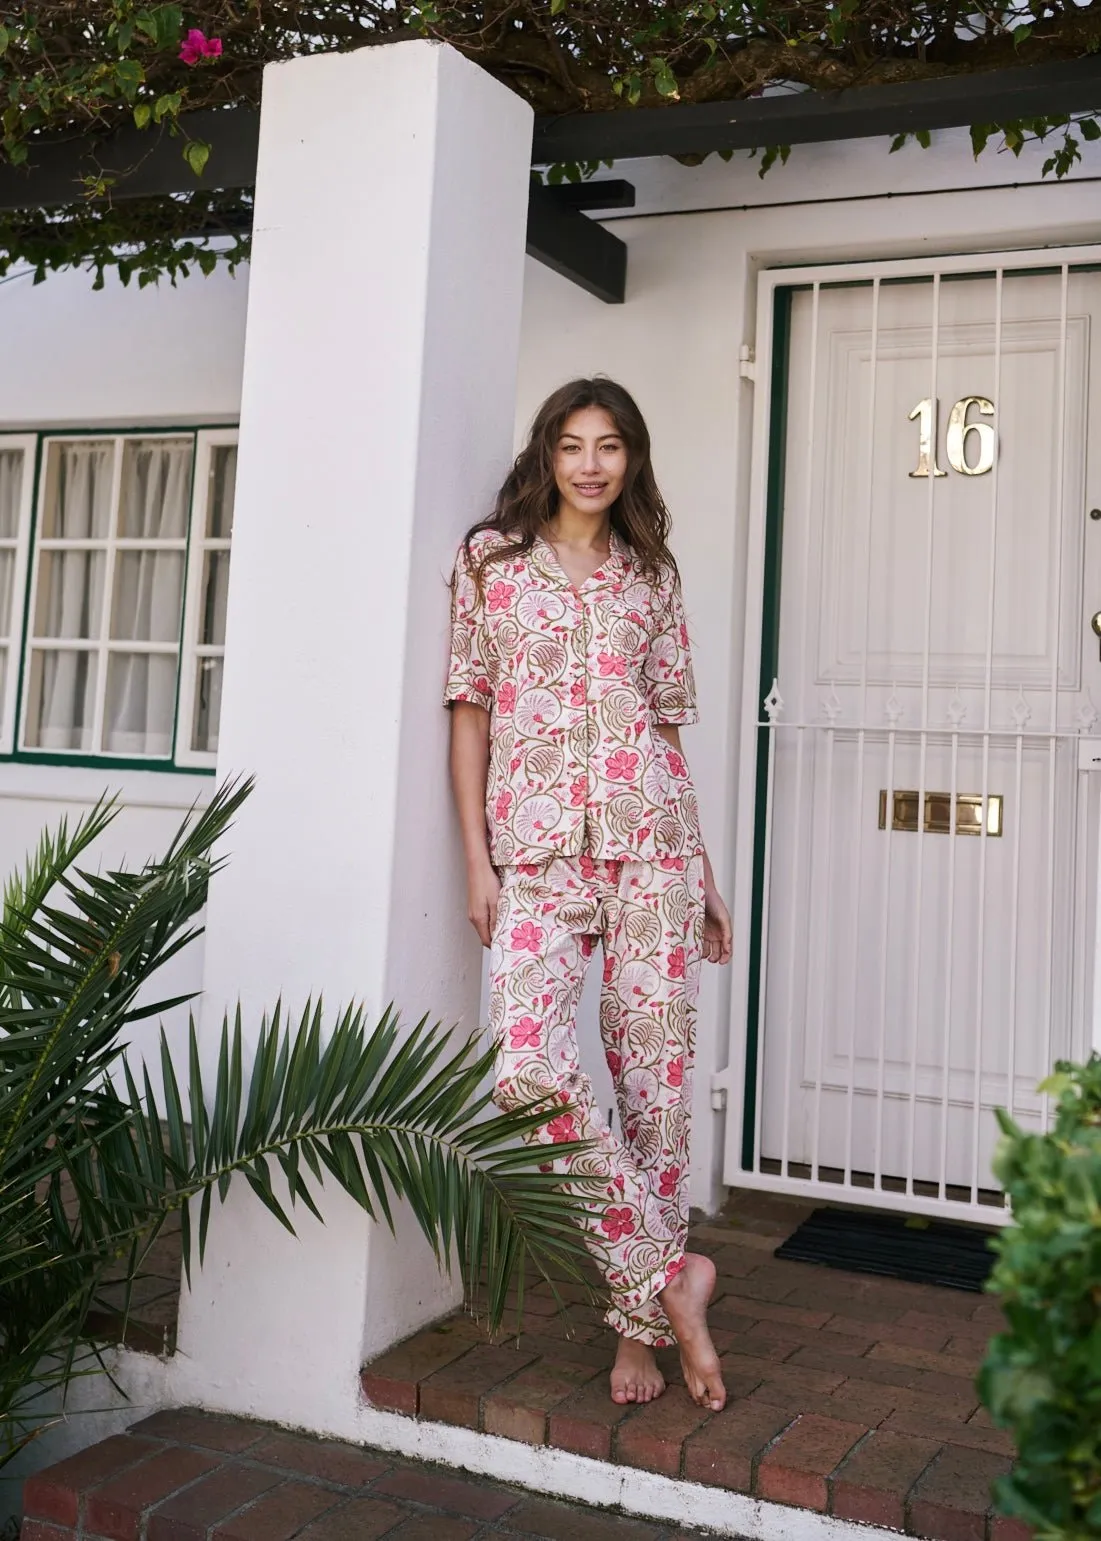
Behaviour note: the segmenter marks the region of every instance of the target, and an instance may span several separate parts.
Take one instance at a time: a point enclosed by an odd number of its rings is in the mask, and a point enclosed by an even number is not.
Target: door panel
[[[995,1105],[1038,1128],[1046,1112],[1036,1087],[1055,1058],[1083,1052],[1092,992],[1097,787],[1079,768],[1079,740],[1101,708],[1101,661],[1089,618],[1101,605],[1101,522],[1091,521],[1089,445],[1100,429],[1094,325],[1101,274],[1069,270],[954,273],[797,288],[791,293],[787,397],[783,462],[775,687],[761,720],[770,766],[758,789],[766,854],[756,1021],[760,1066],[754,1170],[799,1183],[918,1193],[947,1206],[990,1199]],[[982,833],[960,832],[958,799],[967,795]],[[923,425],[928,428],[927,468],[944,474],[917,475]],[[894,828],[895,792],[909,793]],[[927,824],[917,813],[937,793]]]

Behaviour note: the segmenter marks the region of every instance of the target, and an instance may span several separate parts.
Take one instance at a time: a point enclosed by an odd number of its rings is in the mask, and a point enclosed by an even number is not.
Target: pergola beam
[[[632,109],[535,120],[532,163],[643,158],[877,136],[1101,109],[1101,54],[1063,63],[945,76],[898,85],[853,88],[836,92],[793,92],[746,100]],[[131,125],[104,139],[76,138],[39,145],[24,167],[0,166],[0,210],[59,207],[80,200],[90,179],[109,178],[112,200],[190,192],[199,187],[227,190],[250,187],[255,182],[260,113],[252,107],[240,106],[191,112],[181,119],[182,136],[207,142],[212,150],[206,170],[198,179],[183,158],[181,133],[139,131]],[[616,183],[606,199],[533,185],[528,215],[527,252],[608,303],[624,300],[627,249],[617,237],[578,211],[584,207],[629,206],[628,184]]]
[[[1100,54],[1062,63],[938,77],[899,85],[858,87],[836,92],[795,92],[743,100],[632,109],[536,119],[532,163],[600,159],[616,160],[835,140],[964,126],[1101,108],[1101,58]],[[101,140],[71,139],[38,146],[25,167],[0,166],[0,209],[55,206],[80,199],[84,177],[104,175],[116,178],[113,198],[192,191],[197,185],[230,189],[254,183],[259,123],[257,110],[241,106],[186,114],[181,121],[185,135],[211,144],[209,168],[198,180],[182,158],[180,137],[127,128]]]
[[[831,92],[797,91],[744,100],[691,104],[537,119],[533,147],[534,164],[596,159],[616,160],[840,140],[1001,122],[1101,108],[1101,54],[1063,63],[945,76],[895,85],[866,86]]]
[[[527,218],[527,253],[606,303],[622,303],[625,297],[627,250],[625,243],[611,232],[576,210],[564,205],[555,195],[557,191],[533,181],[530,188]]]
[[[207,109],[185,114],[181,120],[182,134],[125,127],[98,140],[87,136],[37,145],[23,167],[0,164],[0,209],[49,208],[78,202],[85,192],[85,178],[114,178],[110,193],[114,200],[177,193],[191,193],[197,188],[236,189],[255,184],[260,114],[255,108],[241,106],[224,109]],[[197,178],[182,155],[183,145],[190,139],[204,141],[212,147],[207,170]]]

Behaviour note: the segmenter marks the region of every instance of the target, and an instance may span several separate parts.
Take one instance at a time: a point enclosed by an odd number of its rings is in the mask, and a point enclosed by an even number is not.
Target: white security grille
[[[1101,693],[1101,643],[1089,626],[1101,594],[1101,480],[1086,451],[1098,439],[1101,360],[1092,339],[1101,285],[1094,250],[783,271],[762,276],[736,903],[737,959],[730,1066],[720,1079],[728,1094],[727,1182],[997,1223],[1003,1204],[989,1171],[999,1105],[1032,1129],[1046,1124],[1046,1100],[1035,1090],[1055,1058],[1083,1054],[1091,1038],[1097,874],[1097,773],[1091,773]]]

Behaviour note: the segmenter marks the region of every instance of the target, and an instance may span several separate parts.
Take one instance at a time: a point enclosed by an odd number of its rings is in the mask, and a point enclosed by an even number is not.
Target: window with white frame
[[[64,757],[92,756],[198,767],[213,766],[217,748],[226,599],[236,460],[236,432],[229,429],[172,432],[0,435],[0,751]],[[37,457],[37,498],[30,492]]]

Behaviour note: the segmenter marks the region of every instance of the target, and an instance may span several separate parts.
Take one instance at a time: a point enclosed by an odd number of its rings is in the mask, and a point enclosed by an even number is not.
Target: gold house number
[[[994,463],[996,441],[993,425],[983,421],[968,421],[968,413],[974,407],[982,417],[993,418],[995,409],[992,402],[984,397],[973,395],[962,398],[955,403],[950,412],[945,446],[949,464],[959,475],[976,476],[990,471]],[[910,478],[944,477],[948,474],[937,465],[936,456],[937,421],[940,404],[929,397],[919,402],[909,414],[908,420],[919,423],[919,443],[917,468],[909,473]],[[974,436],[974,446],[968,446],[968,436]],[[974,457],[973,462],[968,460],[969,447]]]

